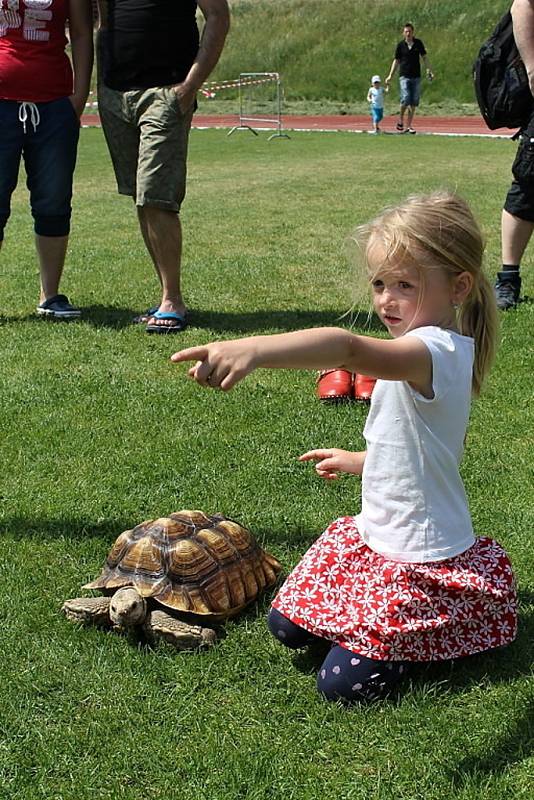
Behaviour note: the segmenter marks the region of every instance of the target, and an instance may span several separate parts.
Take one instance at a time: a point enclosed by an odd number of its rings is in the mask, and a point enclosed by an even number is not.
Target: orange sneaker
[[[370,402],[371,396],[377,379],[371,377],[359,374],[354,374],[353,392],[353,396],[355,400],[366,403]]]
[[[328,369],[320,372],[317,379],[316,396],[323,402],[331,402],[333,403],[352,399],[353,376],[351,372],[341,369]]]

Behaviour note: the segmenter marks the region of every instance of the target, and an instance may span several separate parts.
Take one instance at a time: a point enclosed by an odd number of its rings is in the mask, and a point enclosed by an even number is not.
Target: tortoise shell
[[[167,517],[146,521],[119,535],[109,553],[101,575],[82,588],[99,589],[108,594],[121,587],[133,586],[144,598],[151,598],[169,609],[219,619],[224,619],[235,615],[256,598],[261,591],[274,585],[282,566],[275,558],[260,547],[250,532],[238,523],[219,514],[209,516],[200,511],[181,510]]]

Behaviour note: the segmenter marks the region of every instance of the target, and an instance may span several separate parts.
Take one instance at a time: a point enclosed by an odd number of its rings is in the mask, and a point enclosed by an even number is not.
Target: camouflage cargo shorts
[[[137,206],[151,206],[178,213],[186,191],[187,151],[193,108],[184,113],[179,106],[177,95],[172,87],[163,87],[126,91],[117,91],[100,84],[98,96],[100,118],[112,161],[119,193],[133,197]]]

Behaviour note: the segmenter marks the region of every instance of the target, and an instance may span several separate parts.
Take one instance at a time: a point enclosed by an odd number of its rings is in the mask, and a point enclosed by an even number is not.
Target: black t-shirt
[[[185,78],[198,52],[199,36],[196,20],[197,0],[108,0],[107,27],[100,32],[99,41],[102,78],[106,86],[121,91],[170,85],[180,82]]]
[[[423,43],[420,39],[414,38],[413,43],[411,48],[407,45],[405,40],[400,41],[396,48],[394,57],[399,61],[399,75],[402,77],[413,78],[417,78],[421,76],[420,63],[420,57],[426,55],[426,50]]]

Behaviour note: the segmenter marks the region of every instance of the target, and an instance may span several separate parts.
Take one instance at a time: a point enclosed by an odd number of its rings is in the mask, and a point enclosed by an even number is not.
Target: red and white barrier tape
[[[236,89],[242,86],[257,85],[271,83],[279,80],[279,73],[261,73],[265,77],[259,78],[251,78],[236,79],[225,81],[204,83],[200,89],[200,93],[209,99],[214,98],[218,90],[219,91],[230,89]],[[86,107],[98,108],[98,102],[91,102],[88,100]],[[94,93],[90,91],[90,96]]]
[[[215,97],[217,91],[229,89],[235,89],[242,86],[266,84],[279,80],[279,73],[264,73],[264,77],[256,79],[252,78],[234,79],[234,80],[206,83],[201,87],[200,91],[205,97],[210,98]]]

